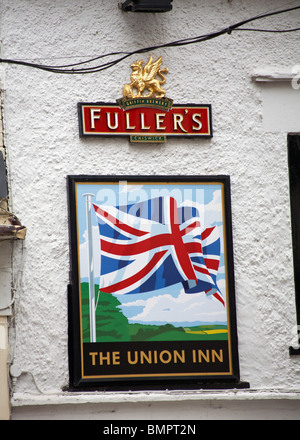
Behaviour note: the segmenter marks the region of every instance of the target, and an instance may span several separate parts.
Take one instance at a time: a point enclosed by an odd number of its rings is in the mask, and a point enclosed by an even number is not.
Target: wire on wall
[[[107,69],[111,68],[132,55],[150,52],[158,49],[165,48],[179,47],[204,42],[221,36],[227,34],[232,34],[232,32],[237,31],[277,33],[289,33],[299,31],[300,28],[286,29],[267,29],[241,28],[246,24],[269,17],[293,11],[300,9],[300,5],[296,7],[270,12],[249,18],[227,27],[221,30],[198,36],[179,40],[167,43],[147,47],[128,52],[121,51],[109,53],[76,63],[65,65],[55,66],[39,64],[19,60],[5,59],[0,59],[1,63],[11,64],[25,66],[42,70],[54,73],[65,74],[84,74],[100,72]],[[110,61],[91,67],[80,67],[107,57],[118,57]]]

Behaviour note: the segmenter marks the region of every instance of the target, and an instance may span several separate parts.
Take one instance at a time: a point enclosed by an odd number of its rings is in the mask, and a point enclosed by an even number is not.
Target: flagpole
[[[89,274],[89,300],[90,322],[90,342],[96,342],[96,328],[95,305],[95,297],[94,274],[94,262],[93,251],[92,228],[92,217],[91,213],[92,209],[91,197],[94,197],[94,194],[90,193],[86,193],[82,195],[86,198],[86,215],[87,221],[88,243],[88,256],[89,262],[88,260]]]

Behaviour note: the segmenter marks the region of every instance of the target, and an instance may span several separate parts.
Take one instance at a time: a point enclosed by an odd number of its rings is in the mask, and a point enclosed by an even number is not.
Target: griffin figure
[[[166,94],[165,90],[160,86],[166,82],[166,78],[162,75],[168,73],[168,68],[160,69],[162,61],[162,56],[156,61],[152,63],[152,54],[147,63],[143,69],[143,60],[132,64],[131,67],[133,71],[130,76],[131,84],[126,84],[123,88],[123,96],[126,98],[135,98],[143,96],[149,98],[151,97],[164,98]],[[148,90],[149,93],[145,95],[142,95],[144,90]],[[136,89],[138,93],[134,96],[133,92],[134,89]],[[157,75],[161,77],[162,81],[156,78]]]

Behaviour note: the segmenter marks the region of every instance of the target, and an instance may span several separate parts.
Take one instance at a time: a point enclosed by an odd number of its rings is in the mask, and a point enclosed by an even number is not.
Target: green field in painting
[[[129,323],[127,318],[123,314],[120,308],[121,302],[113,295],[100,292],[96,313],[96,330],[97,342],[114,342],[121,341],[125,342],[140,341],[172,341],[219,340],[228,340],[227,326],[223,325],[205,325],[185,327],[176,327],[171,324],[159,325],[154,325],[135,323]],[[81,283],[82,328],[83,342],[90,342],[89,299],[89,292],[88,283]],[[95,298],[98,298],[98,292],[99,286],[95,285]]]

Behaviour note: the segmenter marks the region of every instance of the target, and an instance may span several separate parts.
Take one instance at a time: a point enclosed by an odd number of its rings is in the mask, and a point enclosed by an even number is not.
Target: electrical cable
[[[280,33],[289,33],[299,31],[300,28],[276,30],[277,29],[268,29],[240,28],[249,23],[269,17],[293,11],[300,9],[300,6],[296,6],[291,8],[265,13],[239,22],[221,30],[202,35],[197,36],[157,45],[147,47],[128,52],[121,51],[109,53],[92,58],[85,61],[81,61],[77,63],[57,66],[53,66],[33,63],[27,61],[7,59],[0,59],[0,63],[12,64],[30,67],[54,73],[67,74],[84,74],[100,72],[116,65],[132,55],[141,54],[164,48],[181,47],[188,45],[204,42],[226,34],[230,34],[234,31],[248,31],[257,32]],[[74,68],[76,67],[85,65],[102,59],[108,57],[114,57],[116,56],[120,56],[117,58],[102,64],[94,66]]]
[[[248,28],[242,28],[240,29],[235,29],[235,31],[252,31],[257,32],[274,33],[286,33],[300,31],[300,28],[289,29],[285,30],[262,29]]]

